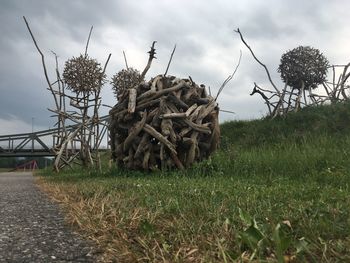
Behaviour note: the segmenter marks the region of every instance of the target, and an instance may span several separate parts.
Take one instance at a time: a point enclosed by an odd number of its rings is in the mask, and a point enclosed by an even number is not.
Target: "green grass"
[[[57,199],[65,203],[71,221],[106,250],[106,258],[113,258],[125,262],[141,261],[198,262],[230,262],[255,260],[266,261],[323,262],[350,262],[350,197],[349,193],[350,171],[350,104],[336,105],[305,109],[284,119],[228,122],[222,125],[222,147],[212,158],[183,171],[145,173],[114,169],[99,173],[91,171],[69,171],[56,176],[45,177],[46,185]]]

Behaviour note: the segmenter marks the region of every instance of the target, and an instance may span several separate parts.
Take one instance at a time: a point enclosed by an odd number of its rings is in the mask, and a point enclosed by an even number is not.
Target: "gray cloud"
[[[244,118],[258,118],[265,114],[266,109],[259,97],[249,96],[254,81],[265,87],[269,86],[264,70],[254,61],[233,30],[240,27],[247,40],[258,56],[270,69],[275,83],[281,85],[276,69],[281,55],[285,51],[299,45],[311,45],[321,49],[332,63],[346,63],[350,55],[346,45],[350,32],[346,26],[350,2],[343,0],[330,1],[274,0],[260,1],[256,0],[242,1],[218,0],[214,2],[169,0],[165,1],[107,1],[66,0],[62,1],[26,1],[14,0],[0,2],[0,58],[0,134],[6,131],[1,125],[9,126],[11,121],[19,125],[10,125],[14,129],[28,129],[33,116],[38,127],[50,127],[54,122],[46,108],[53,106],[53,101],[47,90],[39,56],[25,27],[22,16],[26,16],[41,48],[45,54],[50,74],[50,78],[54,79],[54,61],[50,50],[54,50],[59,56],[61,68],[67,59],[84,51],[86,39],[91,25],[95,25],[89,48],[90,55],[103,63],[110,51],[113,55],[107,72],[109,77],[124,67],[122,50],[126,50],[129,62],[133,66],[142,70],[147,60],[147,52],[153,40],[157,40],[157,58],[154,62],[148,76],[164,73],[173,45],[177,43],[177,49],[169,73],[181,77],[191,75],[196,82],[206,84],[215,93],[223,81],[232,71],[238,59],[239,49],[243,51],[242,63],[235,77],[226,88],[219,99],[221,108],[234,111],[237,115],[221,114],[221,120]],[[112,105],[116,102],[108,84],[102,92],[104,103]],[[104,108],[103,113],[109,112]]]

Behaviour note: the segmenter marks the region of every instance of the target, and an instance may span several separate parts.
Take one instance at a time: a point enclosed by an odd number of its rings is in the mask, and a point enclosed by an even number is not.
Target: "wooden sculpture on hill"
[[[175,168],[182,169],[189,166],[193,163],[208,157],[218,146],[220,134],[218,119],[219,108],[216,100],[208,94],[204,85],[197,85],[191,78],[181,79],[173,76],[159,75],[154,77],[149,81],[144,81],[145,74],[150,67],[155,54],[154,43],[151,48],[148,63],[145,69],[141,74],[137,71],[129,68],[120,72],[113,77],[113,83],[118,102],[110,111],[110,128],[112,159],[120,166],[132,169],[150,170]]]
[[[284,83],[284,87],[278,87],[273,81],[267,67],[257,57],[242,35],[241,31],[238,28],[236,31],[239,35],[242,42],[248,49],[257,63],[263,67],[266,73],[272,89],[264,88],[255,83],[252,93],[249,95],[259,94],[262,98],[267,106],[268,110],[268,116],[272,118],[285,115],[290,112],[297,112],[301,107],[306,106],[320,105],[326,103],[335,103],[345,101],[349,99],[349,95],[350,86],[348,82],[350,75],[349,69],[350,63],[343,65],[330,65],[327,59],[318,49],[307,46],[300,46],[286,52],[281,57],[280,63],[278,70]],[[331,82],[327,80],[327,73],[331,69],[332,78]]]

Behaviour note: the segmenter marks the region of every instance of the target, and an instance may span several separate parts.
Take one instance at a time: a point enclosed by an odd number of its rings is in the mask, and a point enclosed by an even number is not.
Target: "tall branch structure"
[[[52,150],[55,155],[54,166],[54,170],[58,172],[66,166],[71,167],[75,163],[88,167],[100,168],[100,158],[98,149],[104,136],[106,135],[108,128],[104,121],[100,120],[99,111],[101,104],[100,92],[105,80],[105,71],[111,56],[110,53],[102,69],[100,65],[96,60],[89,58],[88,53],[88,47],[93,27],[91,27],[86,45],[84,54],[78,57],[74,57],[66,62],[62,77],[60,73],[57,56],[54,52],[56,63],[56,80],[53,82],[49,79],[45,62],[45,56],[39,47],[35,38],[25,17],[23,18],[37,50],[40,54],[45,77],[48,85],[48,89],[54,98],[55,104],[55,109],[49,109],[57,119],[57,132]],[[71,125],[74,124],[74,129],[66,129],[67,125]]]

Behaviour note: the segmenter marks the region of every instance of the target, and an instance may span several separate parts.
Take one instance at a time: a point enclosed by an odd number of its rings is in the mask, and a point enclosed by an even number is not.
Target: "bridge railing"
[[[4,135],[0,135],[0,157],[25,156],[54,156],[55,154],[53,150],[55,143],[55,138],[63,130],[58,128],[54,128],[52,129],[43,130],[30,133],[24,133]],[[107,124],[109,120],[109,116],[104,116],[100,119],[103,124],[104,131],[107,131]],[[71,125],[66,127],[65,126],[65,131],[69,132],[74,130],[78,128],[78,125]],[[101,142],[99,142],[96,148],[99,148]]]

